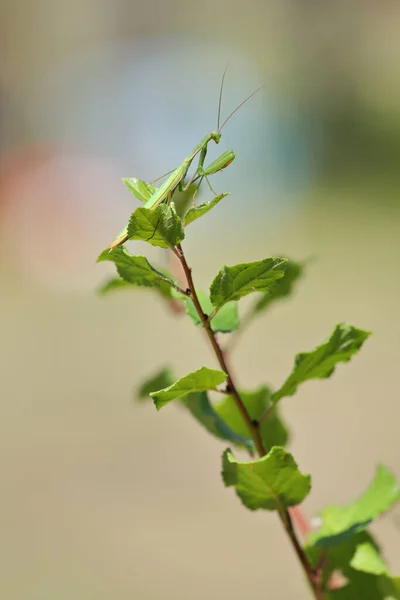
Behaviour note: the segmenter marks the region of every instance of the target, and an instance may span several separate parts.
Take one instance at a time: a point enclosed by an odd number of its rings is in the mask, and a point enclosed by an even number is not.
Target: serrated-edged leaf
[[[267,419],[263,420],[260,426],[260,432],[266,450],[269,451],[272,446],[286,446],[288,439],[288,431],[286,426],[279,415],[278,407],[274,407]],[[271,391],[265,385],[253,391],[249,391],[239,390],[240,396],[252,420],[258,421],[271,403]],[[241,435],[247,435],[247,429],[239,410],[232,396],[225,396],[222,400],[214,404],[215,410],[232,430]]]
[[[280,389],[275,393],[273,398],[275,402],[285,396],[290,396],[295,393],[299,384],[309,379],[327,378],[331,376],[335,369],[336,364],[340,362],[348,362],[353,355],[360,349],[370,333],[347,324],[338,324],[328,340],[310,352],[306,352],[298,354],[295,359],[295,364],[292,372]]]
[[[173,248],[184,239],[184,233],[181,220],[176,212],[174,203],[172,201],[169,205],[161,204],[156,209],[148,209],[144,207],[137,208],[132,214],[128,226],[128,233],[129,239],[146,241],[155,246],[166,248]]]
[[[156,187],[150,183],[147,183],[139,178],[131,177],[129,178],[122,178],[122,180],[125,185],[134,196],[141,201],[145,202],[150,199],[152,195],[156,192]]]
[[[176,284],[172,280],[151,266],[145,257],[141,256],[134,256],[130,254],[122,247],[117,247],[111,250],[107,249],[102,252],[96,262],[110,261],[115,263],[118,273],[123,280],[129,284],[140,286],[156,288],[160,290],[166,295],[170,295],[168,288],[172,287]]]
[[[214,332],[227,333],[237,330],[240,324],[238,312],[238,307],[236,301],[231,301],[224,305],[211,320],[211,327]],[[196,291],[200,304],[204,313],[209,316],[214,309],[208,295],[201,291]],[[189,297],[184,297],[188,314],[196,326],[202,326],[201,320],[197,312],[193,302]]]
[[[172,384],[176,379],[174,375],[170,369],[164,368],[144,381],[138,389],[136,393],[136,396],[138,400],[150,399],[150,395],[151,393],[168,386]]]
[[[249,438],[248,433],[244,436],[238,434],[230,429],[230,428],[216,412],[209,400],[206,392],[196,392],[187,395],[181,399],[181,405],[190,412],[193,417],[210,433],[216,437],[232,443],[239,447],[246,447],[251,453],[255,450],[254,442]],[[165,368],[155,374],[144,381],[137,391],[136,396],[138,400],[144,400],[149,399],[151,393],[169,386],[174,382],[176,378],[170,369]]]
[[[350,576],[352,571],[350,564],[359,546],[367,544],[373,547],[377,553],[380,553],[380,548],[370,533],[364,530],[347,537],[344,541],[333,546],[325,547],[315,544],[306,546],[305,550],[312,566],[316,568],[318,564],[322,569],[323,581],[328,581],[333,572],[340,571],[346,577]],[[324,560],[321,560],[322,556]]]
[[[301,263],[298,263],[288,259],[285,272],[284,277],[275,283],[277,284],[268,292],[263,294],[253,307],[253,313],[260,313],[266,311],[275,301],[289,296],[292,292],[295,284],[302,274],[305,266]]]
[[[310,541],[321,546],[328,547],[342,542],[353,534],[366,528],[368,524],[390,508],[400,499],[400,487],[392,473],[385,466],[379,465],[374,478],[366,492],[359,498],[350,504],[345,506],[332,505],[323,510],[321,514],[322,524],[318,531],[310,537]]]
[[[223,371],[201,367],[200,369],[183,377],[166,388],[151,393],[155,405],[158,410],[166,404],[177,398],[181,398],[190,393],[199,392],[210,390],[217,390],[218,386],[226,381],[227,375]]]
[[[124,289],[129,288],[131,284],[119,277],[115,277],[110,279],[101,286],[97,292],[101,295],[105,295],[113,291],[120,289]]]
[[[260,261],[235,265],[231,267],[224,266],[219,272],[213,281],[210,287],[210,298],[212,303],[215,307],[219,307],[228,301],[237,300],[253,292],[265,292],[272,288],[278,280],[284,276],[287,259],[281,258],[268,258]]]
[[[222,460],[222,476],[226,486],[234,486],[237,494],[245,506],[251,510],[264,509],[272,511],[296,505],[303,501],[311,489],[310,476],[302,474],[299,470],[293,456],[283,448],[274,446],[267,455],[257,460],[245,462],[237,461],[229,449],[224,452]]]
[[[134,289],[135,285],[127,282],[121,278],[112,278],[105,283],[98,289],[98,293],[103,296],[111,292],[117,291],[123,289],[123,290]],[[174,289],[169,284],[165,282],[161,282],[160,286],[153,288],[162,296],[166,298],[171,298],[172,292]]]
[[[388,574],[388,568],[375,545],[368,542],[365,542],[357,547],[355,553],[350,562],[350,566],[354,569],[375,575]]]
[[[328,600],[400,600],[400,578],[388,575],[387,572],[377,573],[368,572],[362,569],[354,568],[351,564],[352,561],[345,563],[342,559],[340,567],[336,561],[336,566],[331,569],[331,573],[335,569],[340,569],[346,579],[346,583],[340,589],[329,590],[324,597]],[[377,552],[375,559],[366,559],[365,555],[361,565],[358,566],[363,566],[381,571],[384,564],[379,566],[379,553],[374,544],[370,544],[371,552]],[[335,561],[332,562],[332,552],[329,551],[325,562],[335,564]],[[358,549],[362,546],[358,545],[353,557],[357,554]]]
[[[189,224],[202,216],[208,212],[213,208],[224,198],[229,195],[229,193],[217,194],[211,201],[202,203],[197,206],[190,207],[186,213],[183,220],[185,228]]]
[[[246,447],[250,452],[254,452],[255,447],[253,442],[249,437],[249,433],[242,435],[238,434],[231,429],[218,414],[214,409],[209,400],[206,392],[191,393],[181,400],[182,404],[189,410],[194,418],[210,433],[216,437],[230,442],[238,446]]]
[[[387,575],[388,569],[380,553],[380,548],[372,536],[366,530],[352,535],[339,544],[325,548],[317,545],[307,546],[305,550],[312,566],[322,568],[322,582],[326,589],[332,575],[339,573],[344,577],[343,587],[326,592],[326,598],[343,600],[347,598],[356,600],[373,599],[398,598],[399,591],[398,580]]]
[[[353,570],[347,584],[340,588],[331,590],[324,595],[325,600],[396,600],[400,599],[400,589],[397,578],[393,578],[383,575],[378,576]]]

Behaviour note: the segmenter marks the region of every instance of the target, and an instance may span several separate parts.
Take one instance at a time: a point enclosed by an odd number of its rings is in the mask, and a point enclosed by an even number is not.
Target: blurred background
[[[306,383],[295,397],[283,401],[283,413],[293,433],[291,447],[302,471],[313,473],[313,491],[303,507],[309,518],[327,504],[350,501],[366,488],[379,461],[385,463],[400,477],[398,379],[400,340],[398,309],[400,240],[400,4],[391,0],[340,0],[333,2],[273,0],[183,2],[179,1],[27,0],[23,5],[2,0],[0,23],[0,330],[1,334],[0,421],[1,501],[0,584],[2,595],[12,600],[205,599],[308,598],[300,569],[275,516],[248,512],[220,481],[220,456],[225,445],[210,437],[173,405],[156,414],[151,405],[134,406],[131,390],[156,368],[170,364],[179,375],[215,362],[199,330],[171,313],[150,291],[125,291],[99,299],[95,290],[114,270],[106,264],[95,265],[96,256],[122,228],[136,204],[120,180],[125,175],[150,180],[175,167],[216,123],[219,86],[225,65],[230,61],[221,108],[225,116],[259,85],[266,85],[226,126],[219,150],[235,149],[237,160],[214,180],[218,191],[233,192],[209,216],[192,225],[185,246],[198,286],[205,288],[221,266],[280,254],[298,260],[313,257],[294,299],[279,305],[244,334],[231,359],[241,386],[253,388],[265,382],[278,387],[291,369],[295,352],[310,350],[328,336],[337,322],[346,321],[375,333],[351,365],[341,365],[332,380]],[[400,570],[399,510],[374,527],[392,569]],[[162,265],[162,253],[146,248],[147,255]]]

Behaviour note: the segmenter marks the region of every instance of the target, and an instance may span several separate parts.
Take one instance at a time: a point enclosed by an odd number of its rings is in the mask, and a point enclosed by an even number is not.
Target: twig
[[[240,412],[243,419],[256,446],[258,453],[262,456],[266,454],[258,426],[252,421],[242,400],[238,392],[232,376],[226,363],[225,358],[216,336],[212,329],[207,315],[205,315],[202,309],[194,286],[191,269],[188,265],[180,243],[177,247],[177,255],[181,263],[186,276],[191,298],[204,328],[207,334],[221,368],[227,375],[227,392],[232,395]]]
[[[192,300],[204,329],[206,332],[220,366],[227,376],[227,387],[226,391],[231,394],[255,444],[259,456],[263,458],[267,453],[262,438],[260,428],[260,422],[252,420],[234,382],[234,380],[226,358],[220,346],[215,333],[212,329],[210,319],[204,314],[195,289],[191,269],[188,265],[180,243],[175,250],[175,254],[179,258],[187,280],[188,289],[187,294]],[[319,583],[318,579],[298,539],[294,529],[291,516],[288,510],[284,507],[280,505],[278,508],[278,514],[301,564],[312,591],[316,600],[324,600],[324,595]]]

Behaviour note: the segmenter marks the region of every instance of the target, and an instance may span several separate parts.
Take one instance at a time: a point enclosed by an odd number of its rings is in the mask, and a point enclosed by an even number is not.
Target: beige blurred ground
[[[2,369],[0,430],[2,486],[0,581],[3,595],[14,600],[170,598],[308,598],[307,591],[291,549],[274,515],[246,512],[220,481],[220,455],[225,445],[207,436],[188,416],[171,405],[157,415],[152,406],[133,406],[130,392],[135,383],[157,366],[171,363],[180,375],[201,365],[216,365],[200,333],[183,320],[175,320],[149,293],[122,293],[99,300],[94,292],[49,294],[13,277],[3,264],[3,275],[8,280],[0,299]],[[294,352],[310,349],[328,335],[335,323],[343,319],[375,333],[350,365],[340,366],[332,380],[305,384],[298,395],[284,401],[284,413],[294,433],[292,448],[302,470],[312,473],[314,486],[304,508],[309,516],[328,503],[349,501],[366,487],[378,462],[384,462],[400,476],[398,436],[398,362],[400,339],[398,328],[398,262],[400,223],[398,206],[360,210],[350,189],[331,192],[341,201],[328,211],[315,201],[306,201],[288,221],[276,229],[247,230],[240,246],[226,234],[226,246],[212,244],[204,256],[188,242],[187,251],[199,284],[206,284],[221,264],[260,258],[280,250],[295,258],[316,257],[294,299],[282,305],[245,335],[232,359],[241,385],[253,387],[266,380],[277,386],[291,367]],[[394,527],[392,514],[375,527],[391,565],[399,570],[400,529]],[[199,223],[196,236],[207,235],[207,223]]]

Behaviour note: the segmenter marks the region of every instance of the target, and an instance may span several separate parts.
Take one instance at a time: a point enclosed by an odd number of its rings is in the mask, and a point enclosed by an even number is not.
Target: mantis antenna
[[[220,131],[220,119],[221,111],[222,97],[224,82],[226,73],[229,65],[229,60],[224,70],[223,75],[221,82],[220,92],[219,96],[218,109],[217,128],[217,131]]]
[[[258,89],[253,92],[243,101],[236,107],[226,119],[222,125],[217,131],[221,132],[223,128],[234,114],[249,100],[256,94],[264,87],[265,87],[265,84],[261,86]],[[224,75],[225,77],[225,72]]]

